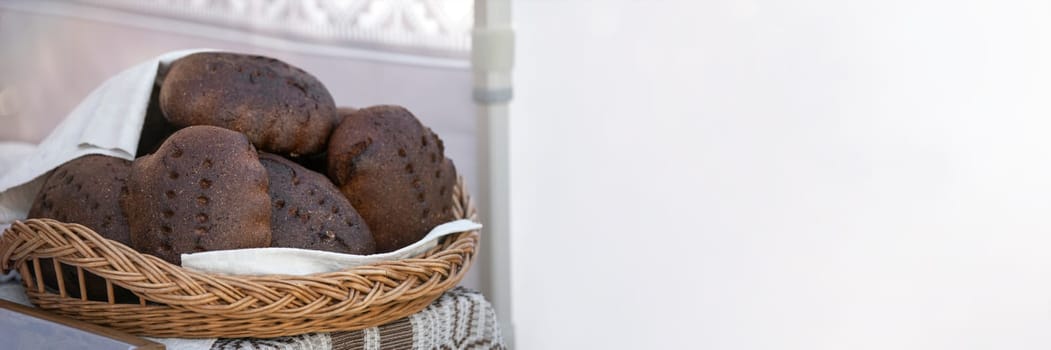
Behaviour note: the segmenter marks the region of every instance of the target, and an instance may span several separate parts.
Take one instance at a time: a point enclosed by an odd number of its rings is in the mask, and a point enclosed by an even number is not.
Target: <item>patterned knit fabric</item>
[[[313,334],[267,339],[219,339],[212,344],[211,349],[215,350],[240,349],[331,349],[335,350],[412,349],[505,349],[492,305],[478,292],[458,287],[447,292],[432,304],[420,312],[389,324],[358,331],[321,334]]]

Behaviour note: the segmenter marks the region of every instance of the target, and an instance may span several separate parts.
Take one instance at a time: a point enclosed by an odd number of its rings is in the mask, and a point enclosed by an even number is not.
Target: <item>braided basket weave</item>
[[[13,224],[0,239],[0,266],[5,270],[16,269],[21,273],[29,300],[41,309],[144,336],[193,338],[274,337],[307,333],[356,330],[385,324],[420,311],[461,280],[471,265],[479,238],[477,230],[447,236],[434,248],[414,258],[369,264],[336,272],[299,276],[236,276],[204,273],[182,268],[102,237],[84,226],[45,219],[31,219]],[[457,219],[468,218],[476,221],[476,211],[460,177],[454,189],[454,214]],[[108,301],[86,300],[84,278],[85,270],[106,279]],[[59,264],[75,267],[81,298],[73,298],[66,289]],[[119,286],[134,292],[139,298],[139,304],[114,303],[113,286]],[[58,280],[58,291],[46,288],[41,273],[42,269],[53,268]],[[41,259],[53,258],[51,266],[41,266]]]

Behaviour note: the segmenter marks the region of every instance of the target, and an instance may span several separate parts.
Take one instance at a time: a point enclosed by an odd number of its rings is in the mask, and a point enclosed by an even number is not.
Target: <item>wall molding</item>
[[[257,46],[304,53],[445,68],[470,69],[472,19],[459,19],[461,10],[449,11],[465,0],[352,0],[348,1],[326,0],[268,0],[264,1],[236,0],[209,1],[205,0],[77,0],[0,0],[0,8],[17,11],[82,19],[235,42],[249,42]],[[465,15],[474,16],[469,9]]]
[[[206,23],[240,29],[248,29],[281,36],[291,36],[304,39],[415,48],[424,48],[452,52],[469,52],[471,45],[470,35],[473,22],[472,0],[78,0],[79,3]]]

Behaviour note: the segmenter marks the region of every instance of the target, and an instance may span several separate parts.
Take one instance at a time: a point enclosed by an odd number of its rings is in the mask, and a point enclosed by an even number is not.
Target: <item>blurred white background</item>
[[[516,342],[522,349],[1046,349],[1051,347],[1051,62],[1051,3],[1044,1],[950,1],[716,0],[710,1],[534,0],[513,2],[516,35],[515,100],[511,103],[512,283]]]

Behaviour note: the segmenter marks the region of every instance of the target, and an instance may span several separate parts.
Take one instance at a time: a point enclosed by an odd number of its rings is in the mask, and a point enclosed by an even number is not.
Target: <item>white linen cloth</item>
[[[160,68],[183,56],[205,50],[197,49],[171,52],[156,57],[127,69],[110,78],[93,91],[38,145],[30,150],[25,148],[24,144],[0,143],[0,152],[11,152],[12,156],[5,156],[0,168],[0,223],[8,223],[25,217],[46,173],[65,162],[89,154],[100,154],[132,160],[136,152],[139,137],[153,86]]]
[[[210,251],[190,254],[182,254],[182,266],[207,272],[242,275],[305,275],[317,273],[337,271],[356,266],[382,261],[388,261],[411,257],[423,253],[437,245],[438,238],[455,233],[480,229],[483,225],[467,220],[456,220],[435,227],[422,239],[410,245],[393,252],[369,255],[354,255],[314,250],[291,248],[260,248]]]

